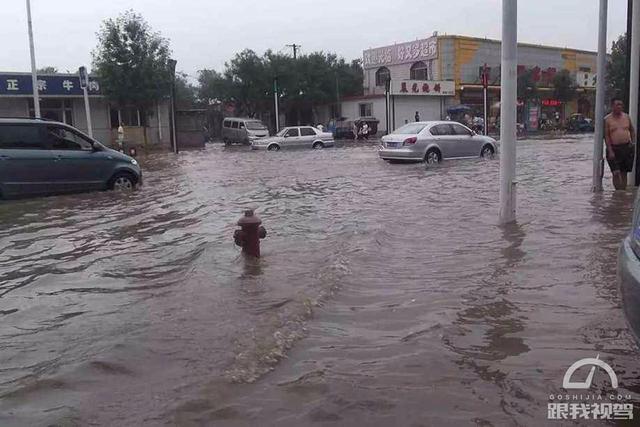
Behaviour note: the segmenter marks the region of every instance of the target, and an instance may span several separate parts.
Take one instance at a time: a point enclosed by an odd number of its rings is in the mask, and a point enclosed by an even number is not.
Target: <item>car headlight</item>
[[[135,165],[139,165],[138,164],[137,160],[133,159],[131,159],[131,164]]]

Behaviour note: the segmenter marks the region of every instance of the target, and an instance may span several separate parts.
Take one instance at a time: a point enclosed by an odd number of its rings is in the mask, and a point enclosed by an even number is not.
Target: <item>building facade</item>
[[[384,132],[387,128],[393,129],[415,119],[416,111],[421,120],[436,120],[445,119],[451,107],[462,105],[468,107],[469,115],[482,116],[483,104],[482,72],[485,65],[488,79],[489,120],[494,123],[499,115],[501,44],[499,40],[494,40],[452,35],[440,36],[434,33],[432,37],[414,41],[365,50],[363,54],[364,92],[362,96],[345,99],[341,102],[341,115],[346,117],[375,116],[380,122],[379,129]],[[519,100],[519,120],[533,130],[537,129],[538,123],[546,118],[567,118],[573,113],[580,113],[593,119],[594,110],[595,88],[596,52],[521,43],[518,47],[518,74],[530,72],[538,90],[534,99]],[[562,70],[568,70],[577,85],[576,96],[566,103],[554,97],[553,82],[554,76]],[[387,80],[390,80],[390,99],[388,103],[385,96]],[[390,104],[389,122],[387,125],[387,104]]]
[[[145,146],[151,149],[167,149],[170,145],[170,103],[166,101],[158,103],[153,107],[143,111],[133,108],[114,108],[101,93],[99,81],[90,76],[88,86],[89,102],[91,113],[93,137],[107,146],[116,146],[118,126],[122,125],[125,132],[125,141],[131,146]],[[83,91],[77,74],[52,74],[50,75],[38,75],[38,86],[40,101],[41,117],[66,123],[86,133],[88,130]],[[0,73],[0,117],[34,117],[32,78],[30,73],[7,73]]]

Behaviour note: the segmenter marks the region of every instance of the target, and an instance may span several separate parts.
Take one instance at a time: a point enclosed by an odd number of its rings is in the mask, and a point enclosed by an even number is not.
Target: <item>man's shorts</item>
[[[634,156],[634,146],[630,143],[625,144],[611,145],[615,155],[615,159],[609,159],[607,154],[607,160],[609,164],[610,168],[612,172],[616,171],[625,172],[631,172],[633,168]]]

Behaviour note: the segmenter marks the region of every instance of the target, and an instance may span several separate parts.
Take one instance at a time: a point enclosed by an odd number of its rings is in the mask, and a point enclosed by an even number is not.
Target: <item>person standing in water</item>
[[[627,174],[632,171],[635,157],[635,148],[633,143],[635,140],[635,131],[633,127],[629,116],[623,112],[623,102],[619,97],[614,97],[611,101],[611,113],[605,117],[605,127],[604,131],[607,150],[607,160],[613,175],[613,184],[616,190],[625,190],[627,185]]]

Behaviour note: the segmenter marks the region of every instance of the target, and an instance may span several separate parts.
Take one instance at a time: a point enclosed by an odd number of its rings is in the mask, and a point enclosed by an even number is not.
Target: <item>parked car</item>
[[[382,144],[379,150],[379,157],[386,160],[425,161],[430,164],[437,163],[447,158],[478,157],[492,157],[497,151],[496,141],[491,137],[479,135],[460,123],[448,121],[428,121],[409,123],[382,138]]]
[[[225,118],[223,121],[221,134],[223,141],[226,145],[237,143],[249,145],[253,140],[264,137],[269,136],[268,128],[260,121],[256,119],[246,118]]]
[[[588,118],[584,117],[584,115],[577,113],[572,114],[567,123],[567,130],[574,132],[594,132],[594,125],[592,120]]]
[[[252,144],[252,149],[265,149],[271,151],[277,151],[282,148],[305,147],[317,149],[333,146],[334,142],[333,135],[327,132],[323,132],[316,128],[309,126],[297,126],[295,127],[288,127],[284,128],[273,137],[262,138],[254,140]]]
[[[621,243],[618,254],[617,271],[618,283],[624,312],[631,331],[640,344],[640,198],[636,198],[635,206],[631,230]]]
[[[46,195],[58,193],[111,189],[131,189],[142,182],[142,175],[140,167],[135,159],[119,152],[108,148],[76,129],[63,123],[36,119],[15,119],[1,118],[0,123],[0,197],[5,198],[21,196]]]

